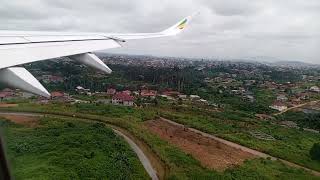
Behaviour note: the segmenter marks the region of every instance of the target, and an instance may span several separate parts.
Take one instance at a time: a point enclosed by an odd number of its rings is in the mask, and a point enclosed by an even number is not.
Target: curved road
[[[148,158],[144,153],[140,147],[131,139],[123,133],[117,129],[111,127],[114,132],[118,135],[122,137],[129,145],[132,149],[137,155],[140,161],[144,167],[146,171],[149,175],[152,180],[158,180],[157,172],[153,167],[150,160]],[[8,115],[23,116],[42,117],[45,115],[43,114],[30,113],[14,112],[0,112],[0,115]],[[57,115],[53,115],[58,117],[60,117]],[[106,124],[108,123],[103,123]],[[64,117],[63,115],[62,117]],[[83,119],[82,117],[81,119]],[[92,121],[91,119],[90,121]]]

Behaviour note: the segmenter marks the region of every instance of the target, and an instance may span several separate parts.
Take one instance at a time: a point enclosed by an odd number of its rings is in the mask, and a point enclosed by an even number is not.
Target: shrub
[[[311,159],[315,160],[320,161],[320,143],[315,143],[311,149],[310,152]]]

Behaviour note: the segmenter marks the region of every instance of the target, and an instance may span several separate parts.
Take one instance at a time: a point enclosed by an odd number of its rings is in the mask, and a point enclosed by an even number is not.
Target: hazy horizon
[[[124,44],[123,48],[105,51],[110,53],[143,54],[161,56],[188,57],[217,57],[235,59],[250,57],[273,57],[277,59],[292,61],[299,61],[319,64],[319,55],[318,48],[320,44],[320,22],[316,20],[320,15],[320,1],[314,0],[305,1],[301,0],[292,1],[286,0],[281,1],[271,0],[258,1],[240,0],[229,0],[225,1],[213,0],[180,0],[172,1],[140,0],[132,1],[128,0],[114,1],[95,0],[88,2],[81,1],[77,2],[65,0],[32,0],[28,1],[4,0],[0,8],[1,29],[8,30],[28,30],[98,32],[117,32],[122,33],[133,32],[154,32],[162,30],[168,27],[184,17],[196,12],[201,12],[189,26],[186,32],[176,37],[161,39],[130,41]]]
[[[158,55],[133,53],[112,52],[100,51],[101,52],[97,52],[97,54],[119,55],[132,56],[147,56],[161,58],[172,58],[191,59],[198,59],[198,60],[202,59],[206,60],[223,61],[234,61],[255,62],[270,63],[289,62],[306,63],[310,65],[314,64],[315,65],[320,65],[320,62],[306,62],[299,60],[291,59],[293,60],[278,59],[274,57],[248,57],[238,58],[218,57],[195,57],[185,56],[187,57],[181,56],[172,56]]]

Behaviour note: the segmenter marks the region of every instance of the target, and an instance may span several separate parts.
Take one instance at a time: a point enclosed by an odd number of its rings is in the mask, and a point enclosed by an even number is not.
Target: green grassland
[[[14,124],[8,121],[0,120],[0,127],[4,128],[5,139],[7,146],[9,156],[9,160],[12,167],[12,172],[15,179],[109,179],[150,179],[136,155],[126,143],[126,142],[112,132],[111,128],[106,128],[103,124],[78,122],[68,120],[64,120],[53,118],[42,118],[38,126],[34,128],[27,127],[20,125]]]
[[[52,113],[85,118],[108,123],[124,128],[136,137],[146,143],[161,160],[165,164],[168,171],[166,175],[166,179],[289,179],[315,179],[317,178],[304,171],[290,167],[290,168],[278,161],[274,161],[259,159],[247,161],[241,166],[229,169],[223,173],[219,173],[202,167],[199,162],[190,155],[186,154],[176,147],[154,135],[142,125],[145,120],[152,119],[161,116],[167,117],[173,120],[187,125],[225,138],[260,150],[271,154],[315,169],[319,169],[319,163],[311,160],[308,156],[308,149],[311,144],[319,140],[319,137],[312,134],[298,132],[288,129],[281,128],[266,122],[258,122],[252,119],[252,115],[241,112],[203,112],[198,109],[189,109],[165,107],[159,108],[133,108],[117,106],[88,104],[78,105],[50,104],[51,105],[21,104],[19,107],[10,109],[17,111],[48,112]],[[276,137],[277,140],[271,142],[258,140],[250,136],[247,131],[252,129],[263,131]]]

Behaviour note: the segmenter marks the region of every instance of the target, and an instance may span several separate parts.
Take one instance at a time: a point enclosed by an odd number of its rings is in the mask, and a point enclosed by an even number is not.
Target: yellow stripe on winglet
[[[178,25],[178,28],[182,30],[183,29],[186,27],[187,19],[186,19]]]

